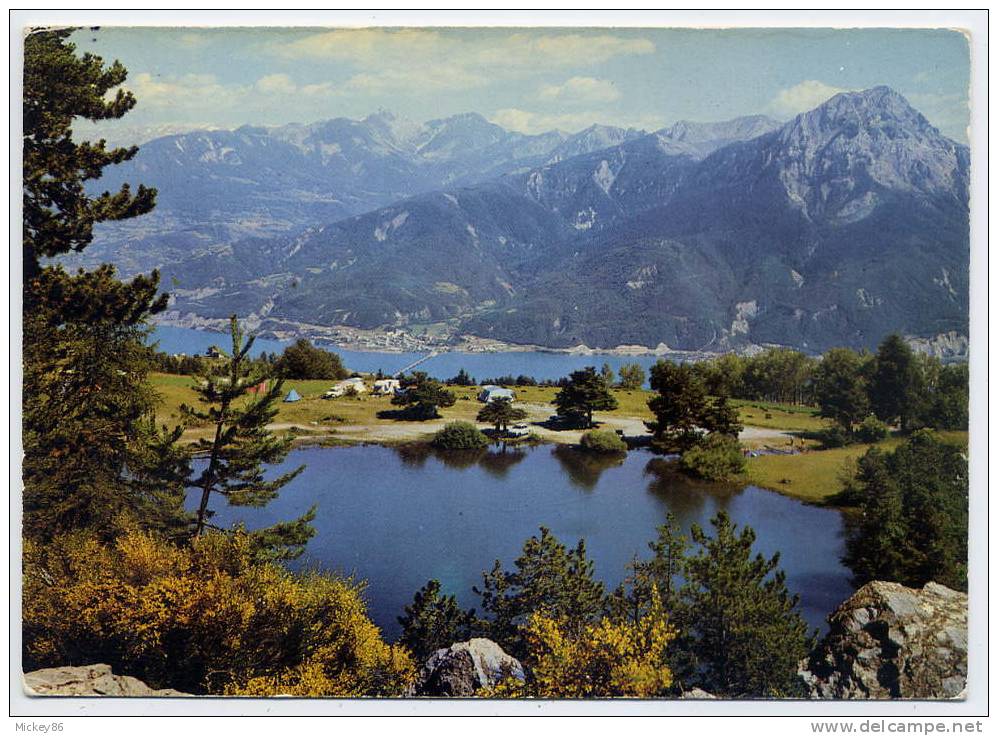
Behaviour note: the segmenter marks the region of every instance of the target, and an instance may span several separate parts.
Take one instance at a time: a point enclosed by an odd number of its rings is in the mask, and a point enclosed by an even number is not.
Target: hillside
[[[512,343],[611,348],[623,343],[709,351],[779,343],[817,352],[836,345],[871,347],[892,330],[927,339],[946,333],[967,334],[969,241],[968,198],[969,151],[942,135],[900,95],[886,87],[842,94],[782,125],[761,115],[710,124],[681,122],[651,134],[594,126],[574,136],[519,136],[471,114],[416,126],[385,115],[268,132],[268,140],[294,147],[300,154],[353,161],[358,149],[325,149],[317,142],[342,138],[339,128],[367,131],[362,154],[372,175],[363,180],[393,204],[346,217],[354,199],[326,223],[296,230],[286,223],[288,234],[239,237],[235,230],[171,260],[142,238],[114,251],[116,260],[129,268],[161,264],[172,289],[172,315],[220,318],[238,311],[266,327],[267,320],[363,328],[441,325],[451,334],[471,334]],[[349,177],[336,184],[339,203],[348,201]],[[332,204],[313,201],[305,223]],[[286,188],[279,194],[298,209],[307,207]],[[156,236],[165,243],[183,240],[182,231]],[[225,228],[206,213],[201,227]],[[273,212],[260,195],[244,200]],[[436,191],[400,197],[422,186]],[[177,210],[167,202],[163,218]],[[280,188],[277,176],[266,185]]]

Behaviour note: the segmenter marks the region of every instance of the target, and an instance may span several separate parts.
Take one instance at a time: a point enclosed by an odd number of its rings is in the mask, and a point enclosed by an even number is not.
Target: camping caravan
[[[396,379],[379,379],[374,382],[372,393],[377,396],[394,395],[401,389],[400,381]]]
[[[301,400],[300,396],[293,387],[287,394],[284,399],[284,403],[292,403],[297,402]]]
[[[493,385],[485,385],[477,396],[478,401],[485,403],[489,403],[497,399],[505,399],[512,401],[515,397],[514,392],[510,389],[505,388]]]
[[[327,391],[323,394],[323,398],[329,399],[341,397],[350,394],[356,395],[366,393],[367,389],[362,378],[358,377],[353,377],[336,383]]]

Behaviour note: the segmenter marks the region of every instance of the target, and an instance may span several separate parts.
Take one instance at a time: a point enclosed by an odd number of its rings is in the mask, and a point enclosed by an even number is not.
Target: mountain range
[[[512,133],[472,113],[418,125],[383,112],[360,121],[340,119],[315,124],[200,132],[156,139],[98,184],[106,189],[126,180],[159,187],[159,203],[153,214],[102,229],[90,257],[117,263],[127,274],[162,267],[176,317],[222,318],[235,311],[259,324],[342,325],[359,328],[440,326],[449,332],[552,347],[637,345],[720,351],[775,343],[817,352],[839,344],[868,349],[893,330],[921,338],[968,331],[969,150],[943,136],[895,90],[879,87],[841,94],[785,123],[757,115],[719,123],[681,122],[653,133],[597,125],[571,137],[557,132],[534,136]]]

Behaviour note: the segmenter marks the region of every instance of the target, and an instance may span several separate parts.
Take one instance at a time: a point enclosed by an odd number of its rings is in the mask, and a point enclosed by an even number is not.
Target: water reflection
[[[529,451],[523,448],[500,443],[499,449],[487,452],[479,461],[479,466],[491,476],[498,479],[506,477],[511,469],[526,458]]]
[[[428,444],[413,444],[403,445],[393,448],[403,464],[413,468],[422,468],[431,457],[450,469],[465,470],[477,466],[494,478],[504,478],[514,466],[523,461],[528,454],[528,450],[502,443],[486,448],[447,450],[434,447]]]
[[[602,474],[608,469],[622,466],[627,458],[626,452],[600,454],[589,452],[568,445],[558,445],[551,450],[551,454],[556,459],[571,483],[575,486],[584,490],[591,490],[595,488]]]
[[[651,478],[647,489],[650,494],[661,502],[662,506],[674,514],[685,530],[689,529],[689,523],[706,515],[711,516],[719,510],[728,510],[731,501],[744,491],[744,486],[720,483],[712,483],[694,479],[679,471],[676,461],[660,458],[651,458],[644,467],[644,475]]]

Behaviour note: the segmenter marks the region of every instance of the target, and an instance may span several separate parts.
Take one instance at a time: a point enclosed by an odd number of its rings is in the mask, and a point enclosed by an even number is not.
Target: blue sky
[[[116,143],[190,128],[307,122],[341,116],[359,118],[383,108],[420,122],[472,110],[507,128],[531,134],[557,128],[571,133],[596,123],[656,129],[680,120],[711,121],[760,112],[783,120],[813,107],[838,91],[887,84],[900,92],[946,135],[965,143],[968,121],[969,50],[965,37],[957,31],[901,29],[742,29],[738,30],[497,28],[484,29],[160,28],[106,28],[74,34],[78,49],[121,61],[129,70],[128,86],[139,100],[132,113],[102,129]]]

